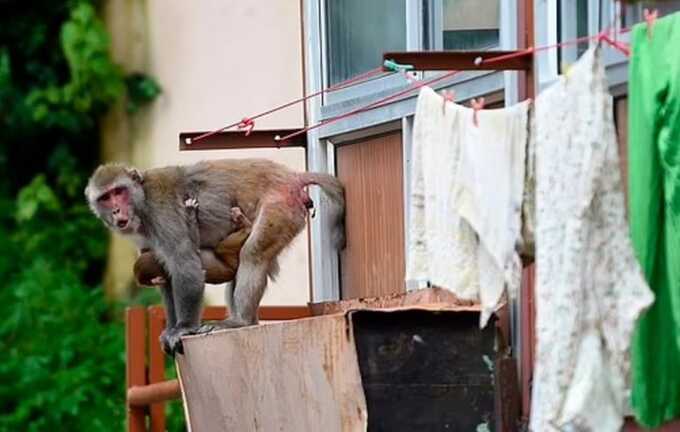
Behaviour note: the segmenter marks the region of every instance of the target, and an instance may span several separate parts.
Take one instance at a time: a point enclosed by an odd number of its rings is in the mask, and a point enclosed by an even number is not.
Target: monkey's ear
[[[139,184],[142,184],[144,179],[140,171],[135,168],[128,168],[127,170],[127,174],[129,175],[132,180]]]

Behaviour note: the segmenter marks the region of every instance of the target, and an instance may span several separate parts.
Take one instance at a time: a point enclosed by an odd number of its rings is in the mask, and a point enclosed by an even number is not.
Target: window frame
[[[411,168],[409,157],[411,145],[411,131],[418,92],[415,91],[389,104],[348,118],[308,132],[308,167],[310,171],[335,173],[335,145],[349,137],[368,136],[379,133],[386,127],[397,125],[402,128],[402,148],[404,152],[404,216],[407,221],[410,202],[408,191]],[[306,102],[307,124],[314,124],[373,102],[383,97],[407,88],[410,84],[401,74],[373,79],[361,84],[333,92]],[[330,246],[330,234],[327,216],[319,191],[311,191],[314,201],[320,203],[317,215],[311,222],[312,302],[340,300],[340,285],[337,253]],[[306,94],[316,92],[328,86],[328,61],[326,27],[326,0],[312,0],[303,2],[304,61]],[[406,11],[406,49],[410,51],[421,50],[427,46],[439,51],[443,45],[442,0],[403,0]],[[509,104],[517,102],[517,72],[484,71],[480,72],[465,71],[431,86],[436,90],[447,88],[455,90],[457,101],[503,92],[504,100]],[[500,49],[516,49],[518,36],[518,0],[499,0],[500,8],[499,37]],[[418,77],[428,79],[445,72],[419,72]],[[429,20],[429,34],[425,34],[425,14]],[[408,250],[408,231],[405,223],[406,231],[404,249]],[[423,8],[424,2],[428,2],[428,11]]]
[[[544,2],[537,2],[535,7],[536,45],[540,46],[557,44],[561,41],[572,40],[577,37],[577,7],[576,0],[548,0]],[[624,8],[637,6],[627,6],[613,0],[588,0],[587,5],[587,35],[593,35],[610,25],[617,32],[621,31],[624,13]],[[577,46],[567,46],[559,49],[539,53],[536,60],[538,75],[538,88],[539,92],[553,83],[559,75],[562,64],[571,64],[577,60]],[[602,52],[611,92],[619,94],[626,89],[628,70],[628,59],[620,52],[607,48]],[[617,35],[618,40],[624,43],[629,43],[629,33]],[[602,5],[602,25],[600,21],[600,1]],[[598,42],[592,39],[590,46]]]

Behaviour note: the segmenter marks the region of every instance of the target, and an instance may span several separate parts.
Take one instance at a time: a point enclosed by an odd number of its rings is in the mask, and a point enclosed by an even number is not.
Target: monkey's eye
[[[97,199],[97,202],[102,203],[104,203],[108,201],[110,197],[110,194],[108,193],[106,193],[102,195]]]
[[[112,194],[115,196],[121,195],[124,192],[125,188],[123,187],[117,187],[112,190]]]

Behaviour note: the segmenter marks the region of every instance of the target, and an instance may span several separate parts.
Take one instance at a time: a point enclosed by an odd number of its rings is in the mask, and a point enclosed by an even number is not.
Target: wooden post
[[[165,357],[159,342],[159,337],[165,326],[165,316],[164,309],[160,306],[152,306],[148,308],[149,326],[149,339],[148,343],[149,351],[149,384],[161,383],[165,381]],[[164,432],[166,423],[165,412],[165,402],[159,402],[151,405],[150,410],[150,428],[151,432]]]
[[[533,374],[535,343],[535,315],[534,298],[535,276],[535,267],[532,263],[530,267],[524,269],[520,302],[520,311],[521,353],[520,366],[521,374],[522,420],[528,422],[530,413],[531,395],[531,385]],[[534,0],[520,0],[518,14],[518,49],[526,49],[535,45],[534,12]],[[518,93],[520,100],[534,98],[536,89],[535,76],[535,57],[531,55],[531,65],[526,71],[520,72]]]
[[[134,386],[143,386],[147,384],[145,361],[146,312],[143,307],[131,307],[126,309],[126,387],[129,389]],[[141,407],[132,407],[126,403],[127,409],[127,428],[128,432],[146,432],[145,409]]]

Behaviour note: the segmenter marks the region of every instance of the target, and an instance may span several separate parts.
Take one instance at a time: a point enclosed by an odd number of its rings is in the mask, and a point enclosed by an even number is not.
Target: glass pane
[[[667,15],[680,10],[680,0],[661,0],[657,1],[644,1],[637,4],[626,7],[625,13],[623,18],[622,27],[629,27],[638,22],[643,21],[643,14],[642,12],[644,8],[657,9],[660,17]]]
[[[331,85],[372,69],[381,65],[383,52],[388,51],[403,51],[406,47],[406,9],[404,1],[386,0],[327,0],[326,4],[327,16],[327,40],[329,81]]]
[[[484,49],[499,46],[499,33],[500,5],[499,0],[443,0],[443,49]]]
[[[589,35],[589,25],[588,0],[577,0],[577,20],[576,37],[579,38],[584,37]],[[588,49],[589,43],[585,41],[578,44],[577,50],[577,54],[579,57]]]

